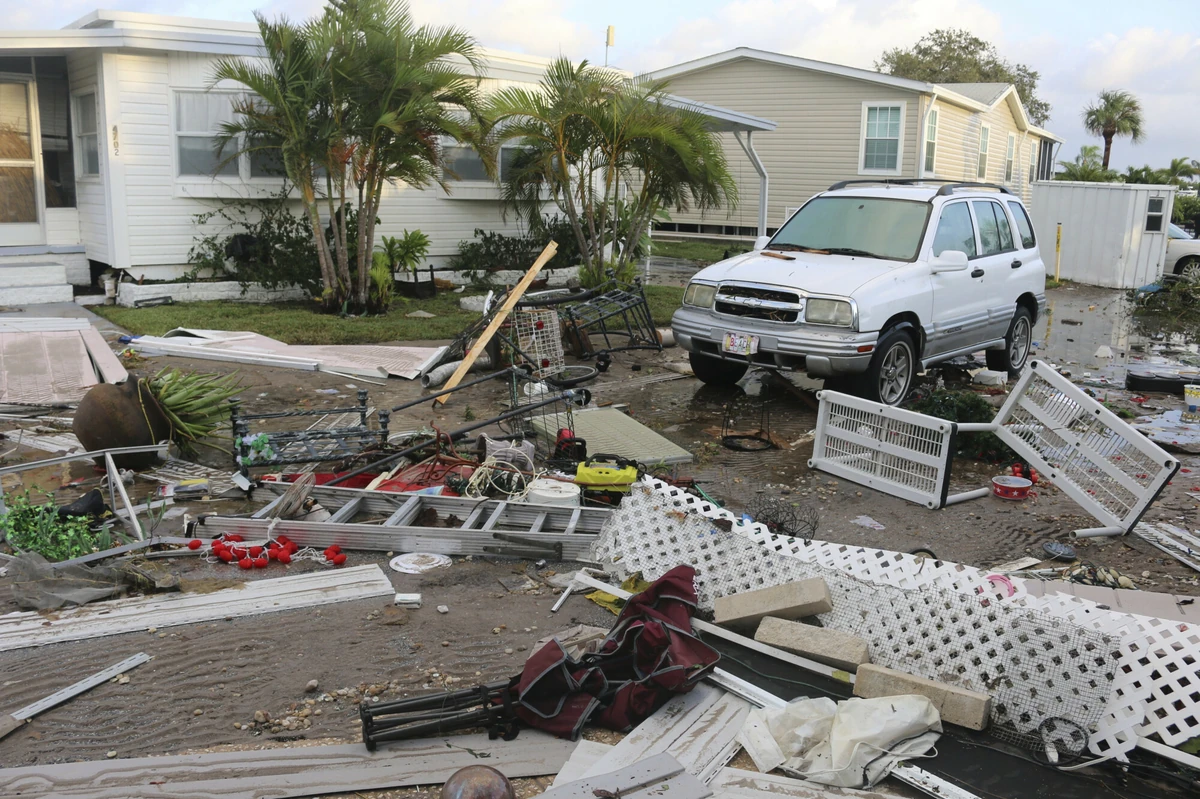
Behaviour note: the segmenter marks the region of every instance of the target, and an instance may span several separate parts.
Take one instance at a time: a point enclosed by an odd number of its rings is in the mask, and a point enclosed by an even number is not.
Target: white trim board
[[[383,596],[393,597],[392,584],[376,563],[363,566],[247,582],[243,587],[218,591],[208,594],[176,594],[133,598],[97,603],[48,615],[31,611],[0,615],[0,651],[141,631],[151,627],[165,627],[219,620],[232,616],[246,616]]]

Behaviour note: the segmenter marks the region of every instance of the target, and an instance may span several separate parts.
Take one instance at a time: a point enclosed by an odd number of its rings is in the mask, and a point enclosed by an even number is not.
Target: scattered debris
[[[861,515],[851,520],[851,523],[867,528],[881,531],[887,529],[884,525],[880,523],[868,516],[864,515]]]

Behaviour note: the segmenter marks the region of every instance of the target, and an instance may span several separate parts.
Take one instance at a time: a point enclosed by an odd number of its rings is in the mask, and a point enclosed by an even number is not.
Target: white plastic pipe
[[[1126,529],[1119,527],[1100,527],[1096,528],[1088,528],[1077,530],[1070,532],[1069,537],[1073,539],[1081,538],[1104,537],[1122,535],[1126,533]]]

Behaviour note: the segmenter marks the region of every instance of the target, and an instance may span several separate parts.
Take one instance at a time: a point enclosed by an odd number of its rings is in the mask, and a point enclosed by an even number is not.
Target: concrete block
[[[857,636],[840,631],[772,617],[767,617],[762,620],[754,637],[758,641],[853,673],[861,664],[869,663],[869,645],[867,641]]]
[[[976,730],[982,730],[987,726],[990,713],[991,697],[987,694],[919,677],[873,664],[864,664],[858,668],[854,692],[857,697],[870,698],[914,694],[928,697],[941,714],[942,721]]]
[[[831,596],[823,578],[810,578],[773,587],[717,598],[714,604],[715,620],[717,624],[735,629],[753,630],[767,616],[790,620],[826,613],[832,610]]]

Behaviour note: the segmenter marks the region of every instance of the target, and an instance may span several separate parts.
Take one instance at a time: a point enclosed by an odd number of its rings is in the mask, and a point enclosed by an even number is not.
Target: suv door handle
[[[1011,268],[1016,269],[1022,266],[1022,262],[1018,259],[1014,259],[1011,263]]]
[[[971,273],[971,278],[976,278],[983,277],[985,273],[982,268],[975,268]]]

